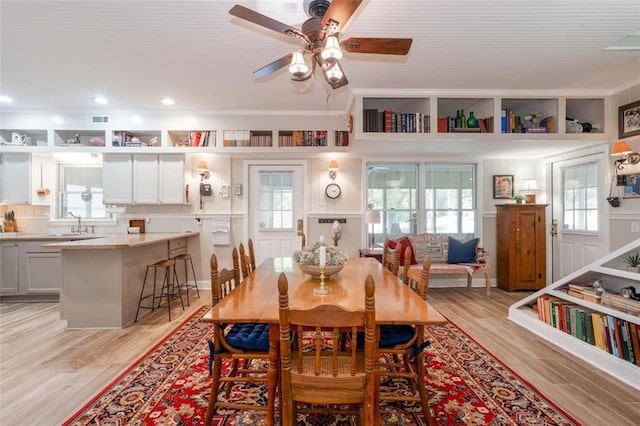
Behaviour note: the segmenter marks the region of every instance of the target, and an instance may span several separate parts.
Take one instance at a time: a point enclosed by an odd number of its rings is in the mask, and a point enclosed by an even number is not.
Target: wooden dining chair
[[[212,373],[212,381],[208,407],[204,424],[209,425],[217,409],[222,408],[253,410],[267,410],[267,406],[258,404],[254,401],[248,402],[230,400],[233,385],[237,383],[243,383],[247,386],[252,385],[266,385],[267,381],[266,375],[267,369],[263,361],[268,360],[269,344],[268,336],[269,332],[269,324],[253,323],[236,323],[231,325],[214,323],[214,342],[209,342],[211,355]],[[214,305],[241,283],[237,251],[234,247],[232,253],[234,270],[219,269],[216,255],[212,254],[210,258],[212,303]],[[226,376],[222,376],[223,360],[230,360],[229,372]],[[221,385],[225,385],[226,389],[224,399],[220,400]],[[255,360],[258,365],[253,365]],[[239,367],[241,361],[243,367]]]
[[[242,278],[243,279],[247,278],[250,273],[255,269],[255,260],[251,261],[250,255],[247,254],[245,250],[244,245],[240,242],[239,249],[239,255]],[[253,249],[250,250],[253,251]],[[252,247],[252,242],[251,245]]]
[[[382,262],[383,266],[390,270],[394,275],[398,275],[400,268],[400,259],[402,254],[401,252],[402,248],[400,244],[396,244],[395,248],[390,248],[390,240],[386,237],[383,245]]]
[[[355,311],[348,311],[332,304],[325,304],[306,309],[289,309],[288,282],[285,274],[281,273],[278,280],[279,304],[282,397],[281,402],[283,426],[297,424],[298,401],[305,404],[299,411],[315,413],[328,412],[326,408],[322,409],[316,406],[332,404],[359,406],[357,410],[347,410],[346,413],[356,414],[358,424],[370,425],[374,423],[376,404],[375,394],[376,390],[377,330],[375,323],[375,284],[370,274],[364,282],[365,296],[362,308]],[[339,340],[344,333],[353,336],[364,327],[364,352],[357,349],[357,345],[353,345],[343,352]],[[311,342],[305,346],[304,336],[310,336]],[[339,408],[331,405],[330,413],[336,413]],[[326,345],[327,336],[331,336],[332,344]],[[297,342],[293,344],[292,335]]]
[[[380,359],[379,366],[381,383],[386,379],[394,380],[407,379],[412,395],[400,394],[393,392],[385,392],[383,387],[379,395],[380,400],[399,401],[413,401],[421,404],[426,423],[430,425],[430,410],[424,375],[423,351],[430,343],[424,340],[424,336],[420,336],[422,328],[406,325],[381,325],[380,330],[380,338],[378,348]],[[412,279],[403,281],[426,301],[426,284],[428,280],[419,279],[418,281]],[[412,249],[408,246],[405,250],[405,262],[410,262],[412,254]],[[430,263],[426,255],[426,273],[428,274]],[[388,268],[397,276],[398,268],[394,272],[391,268],[395,268],[393,264]],[[393,257],[399,257],[397,250]]]
[[[252,271],[256,269],[256,261],[254,248],[252,239],[250,237],[248,241],[249,263]]]

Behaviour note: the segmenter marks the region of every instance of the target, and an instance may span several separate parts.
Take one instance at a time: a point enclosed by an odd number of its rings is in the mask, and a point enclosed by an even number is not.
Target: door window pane
[[[598,168],[596,163],[589,163],[562,168],[562,174],[563,198],[562,202],[563,210],[563,222],[562,226],[563,230],[576,231],[598,232]]]
[[[259,179],[260,183],[259,196],[259,210],[258,214],[261,230],[267,230],[271,229],[276,230],[293,229],[293,172],[261,172]]]

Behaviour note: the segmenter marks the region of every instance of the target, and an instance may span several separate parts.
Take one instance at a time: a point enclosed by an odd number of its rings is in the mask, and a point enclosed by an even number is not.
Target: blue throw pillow
[[[448,239],[448,256],[447,261],[449,264],[466,263],[475,263],[476,249],[479,242],[479,238],[471,239],[463,242],[454,238],[450,237]]]

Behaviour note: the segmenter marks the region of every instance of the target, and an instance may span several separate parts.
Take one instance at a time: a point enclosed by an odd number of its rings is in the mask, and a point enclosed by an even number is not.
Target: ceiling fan
[[[300,30],[240,5],[233,6],[229,11],[231,15],[297,39],[302,43],[302,49],[288,54],[253,72],[259,77],[268,75],[288,65],[292,81],[305,81],[312,77],[316,67],[320,68],[327,83],[334,89],[347,85],[348,81],[339,61],[342,57],[342,52],[379,54],[406,55],[412,43],[412,38],[366,38],[354,37],[339,41],[340,33],[363,0],[304,0],[304,9],[310,18],[303,23]]]

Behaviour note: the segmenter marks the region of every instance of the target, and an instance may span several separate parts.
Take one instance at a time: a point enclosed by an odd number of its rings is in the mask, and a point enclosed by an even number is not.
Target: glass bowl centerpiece
[[[347,258],[346,254],[333,246],[327,246],[324,241],[317,241],[311,245],[304,247],[300,250],[293,252],[293,259],[296,263],[301,271],[316,279],[320,278],[321,273],[320,260],[320,246],[326,247],[326,252],[325,277],[327,278],[332,275],[336,274],[343,268]]]

